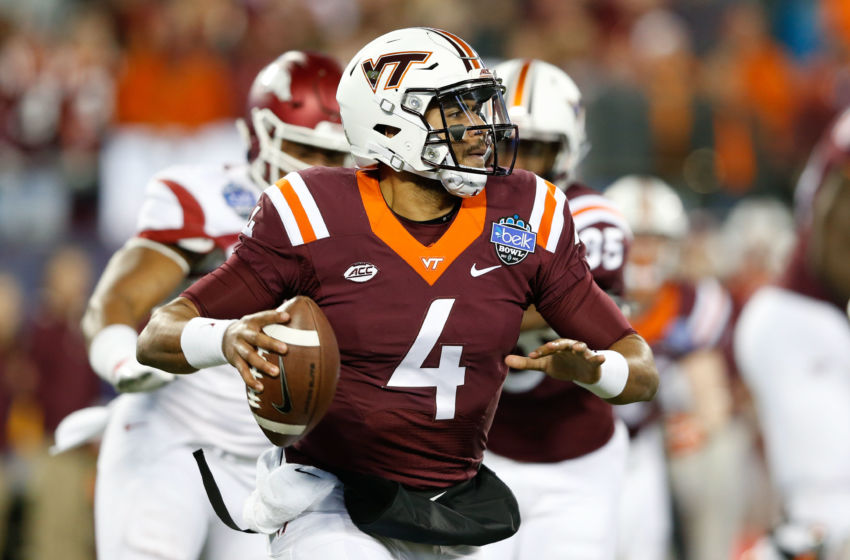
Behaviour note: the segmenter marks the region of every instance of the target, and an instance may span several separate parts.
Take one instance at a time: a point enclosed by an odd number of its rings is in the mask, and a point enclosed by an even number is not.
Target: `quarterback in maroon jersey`
[[[487,444],[486,464],[504,480],[516,495],[523,523],[516,535],[483,548],[482,557],[487,560],[509,560],[515,558],[576,558],[613,559],[616,548],[616,513],[625,470],[628,439],[625,426],[615,420],[611,405],[575,383],[560,381],[535,370],[513,371],[506,378]],[[576,230],[585,247],[587,263],[597,284],[611,295],[622,296],[624,266],[631,233],[623,215],[604,196],[575,180],[576,169],[587,148],[580,91],[566,72],[541,60],[513,59],[500,64],[493,70],[506,87],[505,96],[511,121],[519,126],[520,140],[516,166],[535,172],[565,190]],[[527,311],[518,345],[527,351],[558,337],[533,310]]]
[[[591,278],[564,194],[552,184],[526,171],[512,172],[516,131],[507,116],[500,85],[467,42],[450,33],[426,27],[390,32],[366,45],[346,67],[337,92],[343,123],[358,169],[317,168],[290,174],[264,192],[231,259],[156,313],[139,339],[139,360],[179,374],[229,360],[253,389],[263,390],[248,368],[254,367],[276,377],[278,368],[260,357],[257,348],[286,353],[286,345],[262,333],[263,325],[288,322],[288,314],[273,309],[291,295],[306,294],[320,305],[336,332],[342,363],[337,395],[321,424],[286,452],[284,465],[277,449],[265,457],[270,484],[261,483],[246,508],[272,536],[271,553],[274,558],[447,558],[474,555],[474,547],[512,535],[519,522],[512,494],[481,462],[500,387],[509,367],[540,370],[555,377],[580,382],[615,403],[651,399],[658,384],[650,349]],[[563,337],[524,356],[512,355],[524,309],[532,304]],[[315,483],[317,493],[294,509],[272,503],[282,487],[299,488]],[[314,481],[334,479],[329,488]]]

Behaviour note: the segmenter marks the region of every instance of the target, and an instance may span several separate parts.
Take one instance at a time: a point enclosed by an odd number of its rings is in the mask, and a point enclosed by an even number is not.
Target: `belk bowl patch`
[[[226,185],[222,192],[226,202],[239,216],[247,220],[256,204],[258,199],[258,194],[238,183],[232,182]]]
[[[496,254],[500,261],[507,265],[517,264],[526,258],[528,254],[534,252],[536,245],[536,233],[531,231],[531,226],[516,215],[509,217],[501,218],[498,223],[492,223],[490,242],[495,245]]]

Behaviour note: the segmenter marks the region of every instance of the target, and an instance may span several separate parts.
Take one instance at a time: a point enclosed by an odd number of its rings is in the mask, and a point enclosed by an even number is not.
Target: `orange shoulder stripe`
[[[296,221],[304,243],[308,243],[317,239],[316,234],[312,226],[305,210],[299,198],[290,184],[284,177],[275,183],[278,188],[284,197]]]
[[[556,188],[552,183],[545,181],[547,188],[547,192],[545,196],[544,210],[541,219],[537,234],[537,241],[539,245],[542,245],[544,249],[548,249],[547,243],[552,225],[556,206],[555,193]]]

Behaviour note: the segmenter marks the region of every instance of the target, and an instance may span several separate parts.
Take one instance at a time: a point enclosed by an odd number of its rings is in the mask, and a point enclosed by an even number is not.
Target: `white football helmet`
[[[247,117],[236,122],[247,145],[251,176],[258,186],[274,182],[287,173],[311,167],[308,163],[282,149],[282,141],[300,144],[325,153],[343,163],[349,148],[342,127],[335,93],[342,69],[337,61],[324,54],[302,51],[288,51],[278,57],[260,71],[252,83],[247,102]]]
[[[398,171],[407,171],[427,178],[438,179],[450,193],[463,197],[474,196],[484,188],[488,175],[508,175],[512,171],[516,150],[516,127],[510,123],[502,96],[502,88],[474,50],[463,40],[449,32],[430,28],[408,28],[390,32],[375,39],[358,52],[345,69],[337,93],[343,125],[357,165],[365,167],[381,162]],[[452,144],[468,138],[483,135],[479,166],[465,165]],[[429,126],[425,111],[439,108],[442,127]],[[446,121],[453,108],[455,116]],[[458,124],[459,113],[463,124]]]
[[[518,126],[521,144],[526,141],[558,143],[557,155],[552,168],[545,173],[545,178],[564,188],[575,175],[576,168],[589,150],[585,129],[585,114],[580,91],[568,74],[556,66],[540,60],[530,59],[511,59],[496,66],[493,71],[506,88],[504,94],[511,122]]]
[[[662,180],[651,176],[627,175],[614,182],[603,193],[616,204],[625,216],[632,230],[635,235],[655,235],[676,240],[682,239],[688,233],[689,223],[681,199],[674,189]]]
[[[681,242],[688,233],[689,223],[682,201],[674,189],[660,179],[650,176],[628,175],[617,180],[603,193],[621,210],[633,232],[634,237],[629,254],[629,261],[624,271],[626,290],[631,298],[645,299],[656,293],[661,286],[678,272]]]

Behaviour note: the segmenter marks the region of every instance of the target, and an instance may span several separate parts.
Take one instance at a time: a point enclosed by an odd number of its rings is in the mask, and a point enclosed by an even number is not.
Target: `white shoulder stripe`
[[[539,177],[537,177],[535,187],[535,197],[531,215],[529,219],[529,223],[535,232],[539,231],[540,223],[543,215],[548,188],[544,181]]]
[[[536,187],[535,198],[529,223],[531,226],[532,230],[539,233],[542,227],[549,226],[549,234],[546,240],[538,239],[538,243],[545,242],[546,251],[554,252],[564,227],[564,206],[566,202],[566,196],[559,188],[553,188],[555,205],[554,211],[551,216],[545,216],[546,203],[550,190],[546,181],[539,177],[536,177]],[[549,221],[549,224],[544,223],[544,219]]]
[[[296,247],[304,243],[302,236],[294,215],[279,189],[276,185],[272,185],[264,191],[274,205],[281,220],[291,244]]]
[[[301,203],[307,215],[317,239],[326,238],[330,236],[325,223],[316,203],[309,190],[304,182],[302,177],[296,171],[288,174],[285,178],[293,188]]]
[[[612,213],[605,209],[599,209],[587,210],[578,214],[573,211],[573,218],[576,229],[580,231],[595,224],[604,223],[612,224],[627,234],[629,238],[633,237],[631,230],[624,218],[621,215]]]
[[[611,209],[612,212],[619,212],[616,206],[610,200],[603,196],[598,194],[583,194],[569,199],[571,211],[574,214],[583,209],[593,206],[603,207]]]

